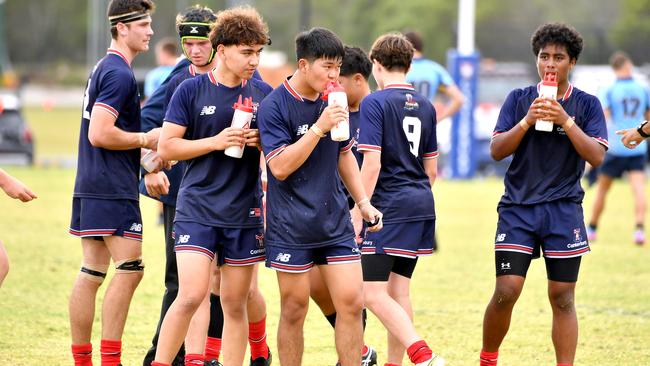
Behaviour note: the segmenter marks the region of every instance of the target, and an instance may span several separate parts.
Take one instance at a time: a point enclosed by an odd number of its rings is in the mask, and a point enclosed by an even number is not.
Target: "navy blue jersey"
[[[187,221],[228,228],[238,228],[257,227],[262,226],[260,172],[259,168],[260,152],[256,147],[246,147],[242,159],[225,156],[224,151],[214,151],[187,161],[187,167],[180,186],[176,206],[176,221]],[[196,140],[217,135],[230,125],[234,112],[232,105],[240,98],[252,97],[256,106],[273,88],[261,81],[254,79],[232,88],[217,83],[211,72],[183,81],[176,89],[168,106],[165,121],[187,127],[183,138],[190,140]],[[250,128],[256,128],[256,115]]]
[[[107,55],[98,62],[89,77],[83,103],[79,142],[77,172],[73,196],[80,198],[113,199],[125,199],[138,200],[138,190],[140,149],[120,150],[110,150],[92,146],[88,137],[90,119],[93,108],[100,108],[116,117],[115,126],[120,129],[127,132],[140,132],[140,98],[136,81],[129,64],[125,57],[116,50],[109,49]]]
[[[386,85],[385,90],[377,91],[364,98],[361,104],[360,131],[358,151],[376,151],[381,153],[381,168],[375,190],[370,202],[382,212],[384,224],[435,219],[434,204],[429,178],[424,169],[423,160],[437,158],[436,114],[432,104],[409,84]]]
[[[338,171],[339,154],[350,150],[354,142],[353,138],[340,142],[331,141],[329,134],[321,139],[305,162],[295,171],[283,181],[276,179],[269,168],[267,195],[267,228],[265,238],[267,244],[288,247],[313,248],[342,243],[354,237],[346,198]],[[263,149],[266,156],[267,164],[287,147],[300,139],[318,119],[327,103],[319,98],[315,102],[305,99],[286,82],[274,90],[261,104],[259,114],[259,126]]]
[[[363,155],[358,152],[358,142],[360,131],[360,118],[361,114],[359,111],[349,113],[350,135],[355,139],[354,144],[352,148],[352,152],[353,152],[358,163],[359,167],[361,167],[363,159]]]
[[[555,125],[552,132],[537,131],[532,126],[527,132],[513,154],[513,159],[504,178],[505,190],[499,205],[515,204],[528,205],[565,199],[580,203],[584,195],[580,182],[586,163],[578,154],[562,127]],[[570,117],[574,119],[576,125],[606,148],[608,148],[606,123],[602,107],[597,98],[570,85],[565,95],[558,101]],[[538,87],[530,86],[523,89],[514,89],[507,97],[501,109],[494,132],[495,136],[514,128],[526,115],[532,102],[538,97]]]

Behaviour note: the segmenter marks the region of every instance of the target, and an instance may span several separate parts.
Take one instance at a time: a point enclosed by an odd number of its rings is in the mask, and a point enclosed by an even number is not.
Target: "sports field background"
[[[58,168],[52,161],[76,154],[79,118],[77,109],[46,111],[28,108],[26,117],[34,129],[40,161],[49,161],[48,166],[6,169],[30,186],[40,197],[27,205],[4,197],[0,198],[0,237],[9,253],[12,268],[0,292],[0,366],[72,365],[67,316],[67,299],[80,264],[80,241],[67,234],[75,169]],[[480,350],[483,312],[492,292],[494,283],[493,242],[496,220],[496,206],[503,189],[502,180],[494,178],[485,180],[436,182],[435,194],[440,252],[419,262],[412,283],[412,295],[417,328],[435,351],[443,355],[450,365],[477,365]],[[616,182],[609,197],[607,207],[600,224],[598,242],[592,244],[592,252],[584,257],[576,298],[580,329],[579,343],[575,365],[650,365],[650,246],[639,248],[632,243],[633,224],[631,192],[625,182]],[[515,308],[510,331],[500,351],[500,366],[554,365],[555,360],[550,335],[551,313],[546,294],[546,280],[543,262],[535,261],[531,267],[523,294]],[[156,207],[152,200],[143,198],[145,276],[133,300],[123,340],[123,365],[140,365],[156,326],[163,289],[164,248],[162,227],[156,225]],[[305,328],[305,365],[334,365],[336,361],[332,329],[312,302]],[[260,284],[268,305],[268,339],[275,355],[279,300],[274,271],[263,269],[260,273]],[[376,318],[370,315],[365,342],[378,349],[380,366],[385,360],[385,334]],[[99,310],[94,329],[95,364],[99,366]],[[594,189],[586,191],[585,216],[589,213]]]

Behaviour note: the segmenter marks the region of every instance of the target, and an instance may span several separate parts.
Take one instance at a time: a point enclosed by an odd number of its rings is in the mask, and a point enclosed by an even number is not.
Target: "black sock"
[[[644,224],[642,223],[637,223],[636,225],[636,229],[639,230],[644,230]]]
[[[367,312],[365,307],[362,312],[362,319],[363,331],[365,332],[367,320]]]
[[[326,318],[333,328],[335,328],[336,320],[336,312],[333,313],[328,315],[325,315]]]
[[[597,227],[597,225],[593,224],[589,224],[589,229],[593,230],[591,231],[596,231]]]
[[[219,296],[211,293],[210,298],[210,322],[208,332],[208,337],[215,338],[222,338],[224,318]]]

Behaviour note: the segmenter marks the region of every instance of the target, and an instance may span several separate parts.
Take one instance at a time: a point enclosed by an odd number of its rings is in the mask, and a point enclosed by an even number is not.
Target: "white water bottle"
[[[539,88],[539,97],[553,100],[557,98],[558,85],[557,78],[557,73],[553,72],[546,72],[542,81]],[[553,122],[544,120],[538,119],[535,125],[535,129],[538,131],[550,132],[553,131]]]
[[[330,81],[327,86],[325,95],[327,95],[328,105],[339,105],[348,110],[348,105],[347,96],[343,87],[338,82]],[[333,141],[344,141],[350,139],[350,134],[349,119],[343,119],[336,124],[330,131],[330,136]]]
[[[252,97],[244,99],[243,104],[241,95],[240,95],[237,103],[233,105],[234,112],[231,124],[231,127],[245,129],[249,128],[253,117]],[[244,146],[229,146],[224,150],[225,155],[235,158],[240,158],[243,156]]]

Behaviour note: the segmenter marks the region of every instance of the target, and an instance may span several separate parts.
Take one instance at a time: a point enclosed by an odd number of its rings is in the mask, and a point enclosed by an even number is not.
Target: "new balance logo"
[[[130,228],[129,231],[140,232],[142,231],[142,224],[137,223],[133,223]]]
[[[284,262],[289,262],[290,258],[291,258],[291,254],[279,253],[276,258],[275,260],[277,261]]]
[[[299,126],[297,130],[297,135],[300,136],[306,134],[309,128],[308,124],[304,124],[300,126]]]
[[[211,115],[215,113],[216,106],[203,106],[200,115]]]
[[[190,32],[192,34],[197,34],[199,33],[198,28],[199,27],[196,27],[192,26]]]
[[[504,233],[500,233],[502,234],[498,234],[496,238],[496,242],[503,242],[505,240],[506,236],[506,234]]]
[[[501,270],[509,270],[511,269],[511,265],[508,261],[508,263],[501,263]]]
[[[189,242],[190,236],[191,235],[180,235],[178,239],[178,243],[181,244],[185,244]]]

